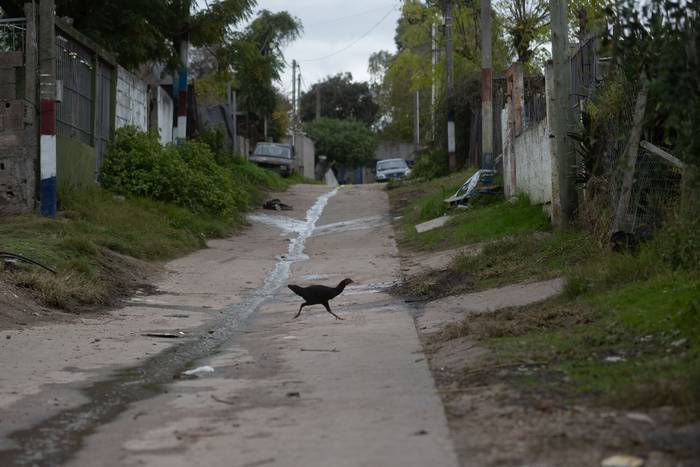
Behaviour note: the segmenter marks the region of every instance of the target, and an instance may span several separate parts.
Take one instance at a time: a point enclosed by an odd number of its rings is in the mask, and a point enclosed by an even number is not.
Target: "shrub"
[[[418,156],[414,165],[412,168],[411,178],[428,180],[445,176],[449,174],[448,157],[446,152],[439,150],[435,150],[435,151],[424,153]]]
[[[234,209],[243,209],[249,206],[251,199],[244,186],[236,181],[229,170],[217,164],[213,153],[207,144],[190,141],[182,142],[179,146],[173,145],[161,146],[156,135],[151,133],[143,133],[132,127],[118,129],[114,143],[107,148],[101,169],[100,178],[102,185],[109,190],[123,195],[148,197],[156,200],[169,202],[195,210],[203,210],[214,213],[230,214]]]

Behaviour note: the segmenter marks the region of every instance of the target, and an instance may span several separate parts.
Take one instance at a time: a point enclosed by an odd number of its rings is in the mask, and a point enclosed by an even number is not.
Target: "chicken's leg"
[[[323,303],[324,306],[329,313],[333,315],[336,319],[337,320],[343,320],[345,319],[341,317],[332,312],[328,303]]]
[[[308,304],[306,303],[302,303],[297,313],[293,318],[295,319],[299,317],[301,313],[302,308]]]

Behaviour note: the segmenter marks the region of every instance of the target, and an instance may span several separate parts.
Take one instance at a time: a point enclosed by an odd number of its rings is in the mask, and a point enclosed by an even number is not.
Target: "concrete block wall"
[[[134,126],[143,131],[148,131],[148,88],[146,83],[122,67],[118,66],[117,76],[116,117],[115,127],[120,128],[129,125]]]
[[[28,87],[33,86],[33,80],[24,76],[25,55],[23,51],[0,52],[0,215],[10,215],[31,212],[34,207],[36,196],[36,165],[37,148],[36,141],[35,112],[31,105],[34,96],[31,96],[25,101]]]
[[[546,204],[552,201],[552,179],[551,175],[552,165],[550,146],[549,130],[546,119],[524,131],[514,139],[514,150],[516,173],[516,191],[526,193],[534,203]]]
[[[524,95],[523,90],[523,74],[522,65],[515,64],[507,71],[507,103],[501,114],[503,146],[503,169],[504,191],[507,197],[515,196],[521,193],[527,194],[532,202],[548,205],[552,203],[554,187],[552,174],[555,167],[550,142],[551,133],[547,118],[526,128],[523,124]]]

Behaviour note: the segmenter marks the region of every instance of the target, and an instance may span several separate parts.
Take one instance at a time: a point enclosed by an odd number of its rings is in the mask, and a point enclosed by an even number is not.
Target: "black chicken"
[[[320,285],[312,285],[307,287],[303,287],[296,285],[287,285],[291,290],[305,300],[301,305],[298,312],[294,317],[295,319],[299,317],[304,306],[306,306],[322,304],[328,312],[334,316],[338,320],[342,320],[344,319],[332,312],[328,302],[340,294],[348,284],[353,283],[352,279],[346,278],[339,283],[336,287],[331,287]]]

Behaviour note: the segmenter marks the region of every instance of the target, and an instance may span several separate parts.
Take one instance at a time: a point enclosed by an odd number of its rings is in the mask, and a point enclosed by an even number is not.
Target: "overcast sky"
[[[351,72],[355,81],[363,81],[369,78],[367,68],[369,56],[374,52],[381,50],[395,51],[394,33],[399,14],[400,0],[259,0],[255,11],[267,9],[273,12],[285,10],[302,21],[304,28],[302,37],[287,47],[284,52],[286,60],[291,64],[294,58],[300,63],[303,82],[302,89],[306,90],[314,83],[330,75],[347,71]],[[287,92],[291,92],[291,67],[288,67],[279,86]]]

